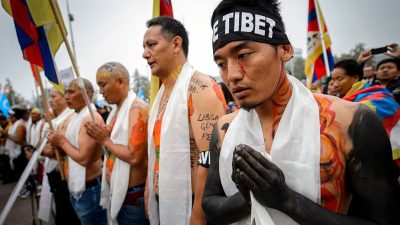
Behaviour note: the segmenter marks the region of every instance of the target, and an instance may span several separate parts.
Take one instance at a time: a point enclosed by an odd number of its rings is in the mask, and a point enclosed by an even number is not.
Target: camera
[[[386,53],[388,51],[388,47],[387,46],[383,46],[385,47],[373,48],[371,50],[371,54],[373,54],[373,55]]]

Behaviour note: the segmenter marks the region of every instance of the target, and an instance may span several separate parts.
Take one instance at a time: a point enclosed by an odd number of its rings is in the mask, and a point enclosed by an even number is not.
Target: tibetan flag
[[[400,169],[400,107],[389,90],[377,85],[375,86],[370,86],[364,79],[354,84],[350,90],[343,99],[354,102],[359,102],[366,105],[374,111],[381,120],[384,127],[390,139],[392,147],[392,154],[393,158],[396,162]]]
[[[307,76],[308,87],[310,88],[313,83],[328,75],[333,68],[334,60],[330,49],[331,45],[331,41],[324,18],[321,11],[317,0],[309,0],[308,18],[307,49],[307,56],[305,64],[305,73]],[[324,51],[326,52],[326,56],[328,62],[325,62],[324,55]],[[328,64],[329,71],[325,70],[327,69],[326,63]],[[323,47],[322,40],[324,42],[325,48],[324,50]],[[322,33],[323,37],[319,34]]]
[[[60,28],[55,21],[55,17],[52,11],[49,0],[2,0],[2,5],[9,14],[13,16],[15,26],[18,40],[25,59],[31,63],[36,65],[43,69],[48,80],[58,89],[63,92],[62,82],[59,78],[57,69],[54,62],[53,55],[55,54],[62,42],[62,38]]]
[[[166,16],[173,17],[173,11],[172,4],[171,0],[153,0],[153,18],[155,18],[159,16]],[[150,98],[150,110],[161,85],[161,82],[158,77],[152,75],[151,78]]]

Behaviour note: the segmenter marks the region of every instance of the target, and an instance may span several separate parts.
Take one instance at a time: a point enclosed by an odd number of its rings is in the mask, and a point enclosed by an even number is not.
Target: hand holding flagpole
[[[93,109],[90,105],[90,101],[85,88],[83,80],[81,78],[73,52],[66,35],[62,21],[57,3],[55,0],[50,0],[50,4],[57,23],[59,26],[63,39],[69,55],[71,61],[76,75],[78,80],[78,84],[80,88],[86,104],[89,110],[93,122],[96,122],[95,115],[93,111]],[[104,153],[108,156],[109,154],[107,150],[102,146]]]
[[[50,130],[54,130],[54,127],[51,120],[50,113],[47,96],[44,89],[40,73],[38,68],[36,64],[34,67],[38,76],[38,84],[40,88],[42,95],[42,101],[44,106],[45,112],[45,117],[47,122],[48,122],[50,129]],[[55,153],[59,169],[62,181],[63,180],[65,180],[65,176],[62,164],[61,163],[61,157],[59,152],[56,148],[55,150]]]

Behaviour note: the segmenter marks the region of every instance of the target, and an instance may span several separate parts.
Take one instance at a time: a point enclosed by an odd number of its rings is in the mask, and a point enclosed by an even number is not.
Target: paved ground
[[[33,225],[33,220],[31,202],[31,198],[29,197],[25,199],[17,198],[17,199],[6,220],[4,225]],[[13,183],[4,185],[0,181],[0,211],[2,211],[8,199],[11,194],[16,183]],[[54,225],[54,223],[48,223],[42,222],[43,225]],[[35,214],[37,214],[37,206],[35,201]],[[40,225],[40,221],[36,219],[36,225]]]

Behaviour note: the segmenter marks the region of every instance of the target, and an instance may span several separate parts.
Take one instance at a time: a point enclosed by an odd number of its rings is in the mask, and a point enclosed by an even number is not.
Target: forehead
[[[96,81],[99,82],[107,82],[112,76],[112,75],[109,71],[108,72],[106,68],[102,68],[97,72],[96,77]]]
[[[379,65],[379,68],[388,67],[395,67],[396,68],[397,67],[395,63],[393,62],[387,62],[385,63],[381,63],[383,64]]]
[[[332,77],[333,79],[339,77],[347,76],[347,75],[344,69],[337,67],[338,68],[334,68],[331,73],[332,73]]]
[[[58,89],[52,88],[50,92],[51,95],[54,96],[61,96],[63,95],[59,92],[61,91],[56,90]]]
[[[80,91],[80,89],[77,83],[75,82],[71,82],[68,87],[66,91],[70,93],[73,92]]]
[[[153,39],[160,39],[160,38],[164,39],[164,35],[163,37],[161,30],[161,25],[154,25],[150,27],[149,27],[145,33],[144,36],[144,41],[150,40]]]

